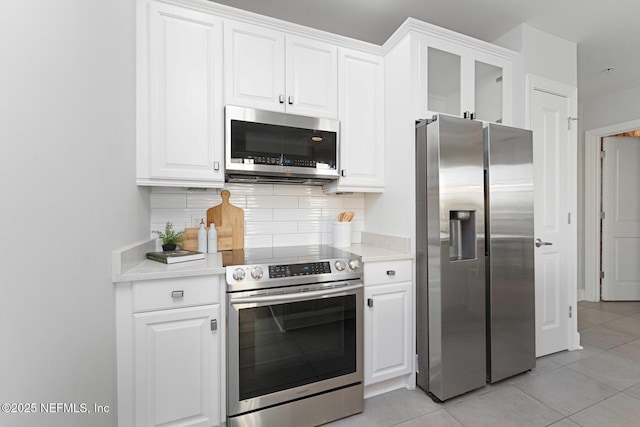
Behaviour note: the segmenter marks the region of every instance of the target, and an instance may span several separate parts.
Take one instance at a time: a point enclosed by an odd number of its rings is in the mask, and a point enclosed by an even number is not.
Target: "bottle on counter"
[[[210,253],[216,253],[217,251],[217,238],[218,240],[217,231],[215,225],[215,223],[211,223],[209,226],[208,237],[208,248],[207,252]]]
[[[200,252],[206,253],[207,251],[207,231],[205,227],[204,220],[202,219],[201,218],[200,227],[198,231],[198,236],[197,251]]]

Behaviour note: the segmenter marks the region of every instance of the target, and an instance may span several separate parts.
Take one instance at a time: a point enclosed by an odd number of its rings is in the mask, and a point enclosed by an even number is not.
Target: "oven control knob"
[[[236,280],[243,280],[245,277],[245,271],[243,270],[244,269],[238,268],[234,270],[233,275],[233,279]]]
[[[262,278],[263,276],[263,269],[260,267],[254,267],[251,271],[251,276],[252,278],[257,280]]]
[[[353,270],[358,270],[360,267],[360,261],[357,259],[350,259],[348,263],[350,269]]]
[[[340,260],[339,260],[335,262],[335,266],[338,271],[342,271],[345,270],[346,266],[346,264],[344,261]]]

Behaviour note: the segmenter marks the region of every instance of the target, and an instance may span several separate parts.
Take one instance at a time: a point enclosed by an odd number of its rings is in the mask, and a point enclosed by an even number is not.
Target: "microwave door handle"
[[[272,302],[282,303],[309,299],[311,298],[327,296],[344,293],[362,288],[364,286],[360,283],[358,284],[314,291],[302,292],[298,292],[287,294],[255,296],[230,298],[230,303],[234,304],[261,303]]]

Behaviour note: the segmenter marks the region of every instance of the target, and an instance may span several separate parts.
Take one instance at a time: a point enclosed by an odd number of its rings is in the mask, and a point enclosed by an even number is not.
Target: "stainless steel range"
[[[227,410],[229,426],[316,426],[363,411],[363,292],[361,258],[343,250],[325,246],[247,249],[223,256],[232,265],[226,265],[227,297]]]

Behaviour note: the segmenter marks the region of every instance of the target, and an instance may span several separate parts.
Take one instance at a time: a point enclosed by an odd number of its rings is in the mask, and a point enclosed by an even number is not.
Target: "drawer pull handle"
[[[171,293],[171,297],[175,299],[178,298],[182,298],[184,295],[184,291],[182,290],[178,290],[176,291],[172,291]]]
[[[395,276],[396,272],[395,270],[387,270],[386,273],[389,276]]]

